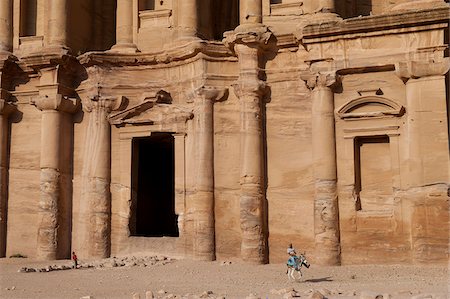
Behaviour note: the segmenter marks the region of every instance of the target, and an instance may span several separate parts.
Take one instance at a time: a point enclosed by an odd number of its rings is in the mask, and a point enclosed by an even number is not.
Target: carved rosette
[[[6,253],[6,239],[7,225],[6,221],[7,217],[7,171],[8,173],[7,164],[7,156],[8,134],[9,130],[8,125],[8,116],[16,110],[16,106],[4,99],[0,98],[0,257],[4,257]],[[7,93],[5,90],[1,93]],[[6,97],[2,95],[2,97]]]
[[[214,142],[213,103],[222,100],[227,96],[228,91],[227,89],[203,86],[194,91],[191,96],[194,102],[194,109],[195,135],[198,158],[197,168],[198,166],[197,176],[195,184],[195,192],[193,197],[194,213],[194,258],[201,260],[215,260],[215,227],[214,204]]]
[[[334,96],[333,89],[340,82],[334,72],[316,73],[308,71],[302,74],[301,77],[305,82],[308,88],[312,90],[311,96],[312,106],[312,139],[313,165],[315,185],[314,211],[315,252],[318,263],[325,265],[338,265],[340,262],[340,242],[338,205],[337,194],[337,177],[334,109]]]
[[[110,166],[111,158],[111,132],[109,120],[109,114],[113,111],[119,109],[123,101],[122,97],[109,97],[96,95],[83,99],[83,108],[87,115],[88,119],[88,124],[86,134],[86,141],[83,168],[83,188],[82,193],[83,199],[88,205],[88,217],[87,238],[86,243],[88,247],[88,256],[92,258],[108,258],[110,254],[111,208],[110,180],[111,174]]]

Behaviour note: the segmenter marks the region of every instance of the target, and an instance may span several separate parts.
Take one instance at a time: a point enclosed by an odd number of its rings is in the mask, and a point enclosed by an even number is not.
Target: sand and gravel
[[[303,270],[304,275],[302,281],[288,281],[285,264],[253,265],[245,264],[237,260],[206,262],[187,260],[177,260],[159,256],[127,256],[95,261],[81,261],[82,269],[66,269],[72,266],[71,261],[40,262],[25,258],[0,258],[0,298],[117,298],[176,298],[341,298],[359,298],[363,299],[378,298],[413,298],[417,299],[434,298],[450,298],[449,289],[449,274],[447,266],[368,265],[359,265],[332,267],[324,267],[315,265]]]

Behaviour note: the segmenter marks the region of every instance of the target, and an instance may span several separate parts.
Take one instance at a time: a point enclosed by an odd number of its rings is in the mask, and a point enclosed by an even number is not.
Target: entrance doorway
[[[133,189],[132,204],[132,216],[130,222],[130,228],[131,234],[135,236],[158,237],[168,236],[173,237],[178,237],[177,215],[175,213],[175,200],[174,181],[175,183],[174,137],[169,133],[153,133],[150,137],[140,138],[134,138],[132,144],[133,148],[132,165],[132,185]]]

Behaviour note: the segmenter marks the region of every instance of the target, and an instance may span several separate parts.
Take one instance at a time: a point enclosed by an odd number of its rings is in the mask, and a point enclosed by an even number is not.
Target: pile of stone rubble
[[[269,294],[261,297],[256,294],[250,294],[244,298],[247,299],[264,299],[270,297],[270,298],[293,299],[297,298],[314,299],[341,298],[376,299],[392,299],[400,296],[400,298],[423,299],[445,299],[433,294],[417,294],[413,295],[413,292],[402,291],[392,295],[390,294],[367,291],[363,291],[359,293],[356,291],[348,291],[330,290],[323,288],[306,290],[301,292],[292,288],[286,288],[278,290],[273,289]],[[166,292],[165,290],[160,290],[156,292],[150,291],[145,292],[145,294],[135,293],[132,294],[132,299],[205,299],[225,299],[228,298],[224,295],[215,294],[211,291],[207,291],[197,294],[192,294],[178,295]],[[79,299],[94,299],[92,296],[86,296]]]
[[[160,256],[133,256],[129,257],[115,257],[89,262],[83,262],[78,265],[76,269],[82,269],[91,268],[98,269],[103,268],[126,267],[134,267],[136,266],[143,267],[159,265],[165,265],[172,262],[174,260],[168,257]],[[70,265],[50,265],[42,267],[23,267],[17,271],[23,273],[40,272],[47,272],[63,270],[68,270],[75,269]]]

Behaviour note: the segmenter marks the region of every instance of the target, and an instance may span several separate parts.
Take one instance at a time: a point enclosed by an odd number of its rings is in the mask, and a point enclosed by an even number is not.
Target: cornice
[[[369,32],[392,29],[418,26],[439,23],[448,22],[450,11],[450,7],[442,8],[405,12],[399,12],[388,14],[360,17],[342,20],[337,20],[321,23],[317,23],[308,25],[302,29],[303,42],[308,43],[315,42],[315,40],[309,41],[311,39],[348,34]]]
[[[94,65],[132,66],[167,64],[173,62],[186,60],[195,57],[199,54],[205,55],[206,57],[219,59],[232,57],[234,56],[222,43],[198,40],[196,40],[180,45],[174,45],[173,47],[159,51],[153,52],[123,53],[110,51],[94,52],[89,52],[78,56],[79,62],[86,67]]]

